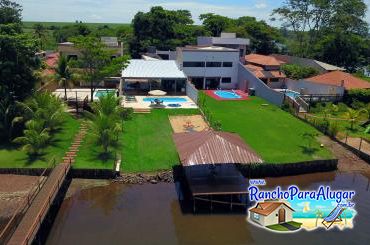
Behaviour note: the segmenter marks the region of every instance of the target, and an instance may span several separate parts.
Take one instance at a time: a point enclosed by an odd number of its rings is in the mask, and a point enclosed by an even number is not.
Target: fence
[[[187,96],[193,100],[197,105],[198,102],[198,91],[193,84],[190,83],[192,82],[187,81],[186,84],[186,92]]]

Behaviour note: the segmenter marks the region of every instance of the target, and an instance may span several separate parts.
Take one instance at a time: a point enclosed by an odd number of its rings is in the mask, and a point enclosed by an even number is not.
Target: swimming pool
[[[116,90],[112,89],[109,89],[105,90],[97,90],[94,95],[94,97],[99,98],[108,94],[115,94],[116,92]]]
[[[147,97],[142,100],[145,102],[154,102],[156,99],[160,101],[163,101],[163,103],[180,103],[187,102],[187,100],[186,98],[178,97]]]
[[[293,99],[294,99],[299,96],[300,96],[300,93],[290,90],[287,90],[283,92],[289,97]]]
[[[236,93],[232,91],[228,91],[218,90],[213,92],[215,93],[214,94],[218,96],[223,99],[238,99],[242,98],[241,96]]]

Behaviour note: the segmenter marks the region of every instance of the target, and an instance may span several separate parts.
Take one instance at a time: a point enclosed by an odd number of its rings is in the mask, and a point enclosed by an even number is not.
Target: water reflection
[[[320,185],[330,183],[333,189],[355,189],[357,192],[355,200],[358,214],[355,219],[355,229],[340,231],[335,229],[330,231],[320,230],[312,232],[301,231],[294,234],[277,234],[271,233],[247,223],[244,215],[201,215],[183,214],[180,207],[176,190],[176,185],[171,184],[143,185],[132,185],[112,184],[79,191],[64,201],[54,223],[46,244],[178,244],[266,244],[270,243],[279,244],[348,244],[367,244],[370,239],[369,229],[370,225],[370,205],[369,176],[365,176],[359,173],[338,173],[332,172],[325,173],[304,175],[300,176],[266,179],[270,188],[279,185],[287,186],[293,183],[302,188],[315,188]]]

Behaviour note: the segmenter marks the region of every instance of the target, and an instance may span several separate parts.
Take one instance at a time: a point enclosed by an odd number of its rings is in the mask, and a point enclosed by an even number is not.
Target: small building
[[[319,75],[304,79],[304,80],[312,83],[321,84],[344,87],[345,90],[358,89],[370,89],[370,83],[366,81],[356,77],[348,73],[341,71],[334,71],[330,72]]]
[[[107,50],[112,50],[112,58],[115,58],[123,55],[123,47],[121,42],[119,42],[117,37],[101,37],[101,42],[105,45]],[[71,59],[76,59],[80,58],[82,54],[81,53],[74,45],[74,43],[70,42],[64,42],[62,43],[58,43],[58,45],[57,49],[60,54],[66,56],[68,60]]]
[[[240,50],[216,46],[188,46],[177,48],[177,62],[180,68],[187,76],[189,81],[198,89],[236,89],[238,86],[238,75],[239,55],[239,51]]]
[[[258,78],[271,88],[281,88],[285,81],[286,76],[281,70],[281,65],[285,63],[278,60],[273,57],[264,55],[256,54],[250,54],[245,56],[245,67],[252,72]]]
[[[293,215],[294,209],[291,208],[290,205],[285,202],[266,201],[264,202],[260,202],[253,208],[249,210],[249,216],[251,220],[257,223],[262,226],[266,226],[278,224],[293,221]]]
[[[239,55],[240,57],[244,57],[248,48],[250,44],[250,40],[245,38],[238,38],[236,37],[236,33],[226,33],[222,32],[220,37],[198,37],[197,40],[197,44],[200,46],[216,46],[228,48],[235,49],[239,50]]]

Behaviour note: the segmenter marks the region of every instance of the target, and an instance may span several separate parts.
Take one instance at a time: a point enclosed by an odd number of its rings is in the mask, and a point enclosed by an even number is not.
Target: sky
[[[264,20],[271,24],[275,23],[269,21],[272,10],[282,4],[283,0],[189,0],[171,0],[167,1],[163,0],[14,0],[23,6],[23,21],[30,21],[67,22],[73,22],[77,20],[84,22],[99,23],[130,23],[135,14],[139,11],[147,12],[152,6],[160,5],[167,9],[185,9],[191,11],[195,23],[200,24],[198,16],[203,13],[214,13],[234,18],[242,16],[253,16],[260,20]],[[368,11],[367,20],[370,24],[370,11]],[[364,0],[369,7],[370,0]]]

